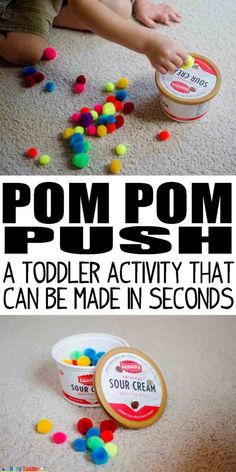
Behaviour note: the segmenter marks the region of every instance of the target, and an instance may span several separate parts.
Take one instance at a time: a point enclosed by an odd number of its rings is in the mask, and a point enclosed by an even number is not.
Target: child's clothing
[[[52,25],[53,19],[58,15],[64,0],[0,0],[0,33],[15,32],[30,33],[47,39]]]

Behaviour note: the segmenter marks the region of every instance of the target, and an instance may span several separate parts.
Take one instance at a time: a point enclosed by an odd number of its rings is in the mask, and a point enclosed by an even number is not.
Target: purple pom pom
[[[90,126],[93,122],[93,118],[91,114],[89,113],[82,113],[79,121],[80,126],[82,126],[86,128]]]

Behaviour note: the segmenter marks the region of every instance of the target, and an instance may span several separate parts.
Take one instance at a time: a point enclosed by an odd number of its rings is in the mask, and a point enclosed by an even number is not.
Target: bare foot
[[[135,5],[135,15],[136,19],[146,26],[152,28],[156,27],[157,23],[161,23],[167,26],[170,26],[171,22],[180,23],[183,16],[174,9],[168,5],[164,3],[159,5],[155,5],[149,2],[149,0],[136,0]]]

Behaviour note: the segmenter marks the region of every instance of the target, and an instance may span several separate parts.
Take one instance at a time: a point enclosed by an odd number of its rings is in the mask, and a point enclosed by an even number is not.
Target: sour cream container
[[[219,69],[212,61],[205,57],[194,53],[189,53],[194,59],[194,63],[192,67],[188,69],[180,68],[173,74],[160,74],[157,70],[155,76],[156,84],[159,91],[160,101],[160,105],[164,113],[173,120],[183,122],[189,122],[198,120],[204,116],[208,112],[210,105],[212,99],[216,96],[219,91],[221,83],[221,75]]]

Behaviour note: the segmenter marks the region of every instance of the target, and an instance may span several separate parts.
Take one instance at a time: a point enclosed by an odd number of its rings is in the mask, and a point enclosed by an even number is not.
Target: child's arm
[[[70,5],[80,21],[90,30],[102,37],[106,39],[117,43],[139,53],[145,54],[150,61],[153,67],[163,73],[168,71],[173,72],[187,60],[187,54],[177,43],[165,35],[159,34],[136,23],[122,18],[106,6],[97,0],[69,0]]]

